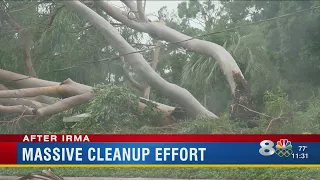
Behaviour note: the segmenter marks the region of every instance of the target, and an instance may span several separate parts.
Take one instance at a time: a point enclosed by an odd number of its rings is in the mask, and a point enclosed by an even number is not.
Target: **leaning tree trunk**
[[[119,33],[109,22],[88,7],[82,3],[78,1],[62,1],[65,5],[76,12],[81,16],[89,20],[89,22],[99,30],[103,36],[107,39],[111,46],[121,54],[128,54],[124,55],[125,61],[132,66],[132,67],[142,78],[145,81],[152,87],[176,102],[186,109],[187,112],[190,116],[195,117],[202,115],[217,118],[217,116],[208,110],[199,103],[192,95],[189,91],[174,84],[168,82],[155,72],[152,68],[143,57],[140,53],[133,53],[136,51]]]

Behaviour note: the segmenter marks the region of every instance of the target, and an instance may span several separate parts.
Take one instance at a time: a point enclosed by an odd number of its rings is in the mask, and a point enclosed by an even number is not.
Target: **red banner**
[[[0,145],[0,164],[16,164],[17,162],[17,150],[16,152],[17,147],[17,143],[11,142],[1,142]]]

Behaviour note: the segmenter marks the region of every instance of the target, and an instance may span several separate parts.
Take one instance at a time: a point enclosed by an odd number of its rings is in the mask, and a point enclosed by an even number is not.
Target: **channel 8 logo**
[[[275,153],[275,149],[273,148],[274,144],[272,141],[268,140],[264,140],[260,142],[260,146],[261,148],[259,149],[259,153],[264,156],[270,156],[274,154]]]
[[[268,140],[264,140],[260,142],[260,146],[259,153],[264,156],[270,156],[274,154],[276,154],[280,157],[288,157],[293,154],[292,145],[291,141],[290,141],[287,139],[279,139],[281,140],[277,141],[276,149],[272,148],[274,147],[274,143],[272,141]]]

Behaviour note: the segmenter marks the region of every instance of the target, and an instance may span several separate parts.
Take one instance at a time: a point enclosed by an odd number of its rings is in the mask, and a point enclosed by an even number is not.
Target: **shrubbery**
[[[273,92],[266,92],[264,98],[263,110],[255,121],[259,123],[258,127],[250,128],[243,125],[243,121],[230,120],[227,113],[222,114],[217,120],[203,118],[195,119],[188,119],[169,126],[161,127],[152,126],[152,120],[162,115],[154,110],[152,105],[147,106],[143,112],[138,113],[137,109],[139,100],[130,88],[124,86],[104,85],[97,85],[94,89],[96,96],[91,102],[77,107],[45,120],[29,121],[20,120],[20,125],[2,123],[2,132],[6,133],[10,132],[21,133],[163,133],[189,133],[193,134],[208,133],[232,133],[236,134],[251,133],[320,133],[320,96],[315,95],[306,102],[302,103],[296,102],[290,102],[286,93],[280,90]],[[91,117],[77,123],[63,123],[62,118],[82,113],[90,113]]]

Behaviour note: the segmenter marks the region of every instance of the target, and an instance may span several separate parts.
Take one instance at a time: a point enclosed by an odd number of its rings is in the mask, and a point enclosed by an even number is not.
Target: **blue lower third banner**
[[[277,148],[266,143],[256,143],[252,142],[232,143],[228,142],[216,143],[218,142],[208,143],[94,143],[17,143],[17,164],[174,164],[264,164],[320,164],[320,143],[300,143],[296,142],[291,144],[289,148]]]

